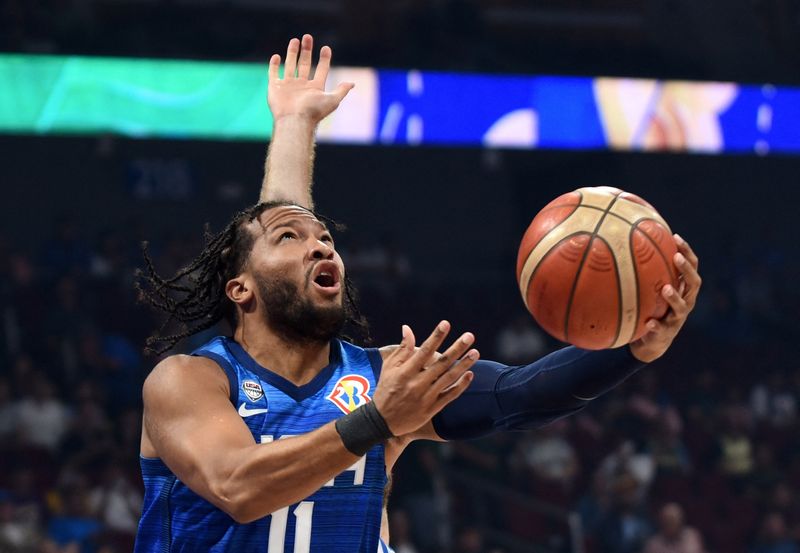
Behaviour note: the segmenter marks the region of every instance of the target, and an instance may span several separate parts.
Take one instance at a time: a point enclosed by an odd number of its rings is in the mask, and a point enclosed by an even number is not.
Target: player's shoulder
[[[393,344],[391,345],[387,345],[377,348],[381,356],[382,360],[386,360],[389,356],[400,348],[400,344]]]
[[[143,387],[143,397],[146,404],[165,395],[173,397],[177,394],[188,398],[199,392],[205,392],[218,390],[227,394],[228,382],[227,377],[215,362],[207,357],[180,354],[169,356],[160,361],[152,370],[145,380]]]

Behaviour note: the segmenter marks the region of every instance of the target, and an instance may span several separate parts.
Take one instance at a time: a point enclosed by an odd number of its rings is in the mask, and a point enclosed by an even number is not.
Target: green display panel
[[[266,139],[271,132],[272,122],[266,103],[266,65],[257,64],[137,59],[15,55],[2,55],[0,62],[0,131],[26,133],[88,133],[111,132],[137,137]]]

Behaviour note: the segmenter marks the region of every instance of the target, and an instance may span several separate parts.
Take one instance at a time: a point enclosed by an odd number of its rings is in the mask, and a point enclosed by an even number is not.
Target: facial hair
[[[328,342],[341,333],[347,319],[347,311],[344,305],[335,305],[324,307],[317,306],[306,296],[301,295],[296,284],[288,279],[277,277],[268,278],[262,277],[257,280],[259,292],[265,307],[265,315],[268,326],[288,342],[304,344]]]

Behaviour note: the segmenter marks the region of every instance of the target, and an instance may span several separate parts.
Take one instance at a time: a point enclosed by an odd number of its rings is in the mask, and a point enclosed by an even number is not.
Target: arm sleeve
[[[501,430],[525,430],[539,427],[580,410],[593,399],[613,388],[645,365],[633,356],[628,347],[609,350],[589,351],[570,346],[552,353],[529,365],[511,367],[491,361],[479,361],[473,366],[474,378],[468,389],[433,418],[433,425],[437,435],[446,440],[455,440],[477,438]]]

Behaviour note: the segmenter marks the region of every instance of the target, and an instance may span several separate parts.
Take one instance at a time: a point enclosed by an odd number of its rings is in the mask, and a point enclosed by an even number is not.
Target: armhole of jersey
[[[230,391],[229,396],[232,405],[236,406],[238,399],[238,376],[228,360],[218,354],[211,352],[202,350],[194,353],[191,355],[206,357],[216,362],[225,373],[228,379]]]
[[[364,348],[367,355],[375,377],[376,383],[380,376],[381,371],[382,367],[382,358],[379,348]]]

